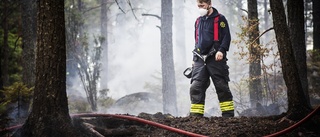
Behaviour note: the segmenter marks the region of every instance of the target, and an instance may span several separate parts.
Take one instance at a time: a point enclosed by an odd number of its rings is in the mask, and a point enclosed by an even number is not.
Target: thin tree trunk
[[[20,1],[22,2],[21,6],[22,8],[22,25],[25,27],[22,27],[22,31],[23,55],[23,59],[22,63],[23,69],[23,83],[30,87],[34,86],[35,76],[35,56],[36,36],[36,1],[34,0],[27,0],[25,1]]]
[[[313,8],[312,6],[313,12],[312,11],[313,18],[313,48],[314,50],[318,50],[319,52],[320,48],[320,0],[315,0],[311,1],[313,2],[312,4]]]
[[[9,86],[9,75],[8,71],[9,61],[9,53],[8,36],[9,31],[8,24],[8,5],[9,2],[6,0],[4,0],[3,14],[3,20],[2,24],[3,30],[3,40],[2,57],[2,63],[4,64],[1,64],[2,70],[2,78],[3,86]]]
[[[0,90],[3,90],[3,85],[2,72],[1,74],[2,70],[2,67],[0,67]],[[0,54],[1,52],[0,59],[0,66],[2,66],[2,62],[1,64],[2,60],[1,54],[2,55],[1,49],[2,49],[0,45]],[[0,97],[2,98],[3,97],[3,93],[1,91],[0,93]]]
[[[260,51],[261,51],[259,38],[255,41],[254,41],[259,35],[259,24],[258,15],[257,4],[257,0],[248,0],[248,15],[250,31],[249,32],[249,40],[251,44],[249,46],[249,51],[250,55],[249,62],[250,60],[249,69],[249,85],[250,99],[251,107],[256,107],[257,103],[262,103],[262,95],[261,74],[261,58]]]
[[[170,0],[162,0],[161,3],[161,52],[162,74],[162,83],[163,105],[163,112],[165,113],[169,113],[173,115],[174,115],[178,114],[177,113],[176,89],[175,74],[173,59],[173,55],[172,34],[172,17],[173,19],[172,10],[172,1]]]
[[[104,74],[101,81],[103,81],[103,85],[102,83],[103,88],[109,89],[108,88],[108,83],[109,75],[108,71],[109,66],[108,55],[109,57],[108,48],[108,24],[107,7],[107,0],[101,0],[101,29],[101,36],[104,37],[104,41],[101,44],[102,49],[103,47],[103,55],[102,55],[104,59],[103,66],[104,64],[104,70],[103,72]]]
[[[73,82],[74,80],[77,76],[78,64],[77,59],[79,52],[81,48],[80,40],[78,39],[79,35],[81,36],[83,35],[78,33],[82,30],[82,22],[77,15],[81,13],[80,9],[79,8],[81,7],[76,7],[78,8],[68,8],[66,11],[68,16],[67,19],[67,27],[67,36],[66,34],[67,43],[67,85],[71,87],[72,87],[74,83]],[[78,4],[74,1],[76,0],[70,0],[70,5],[76,5]]]
[[[174,57],[176,63],[177,70],[182,70],[186,68],[187,66],[192,64],[187,64],[186,56],[186,52],[185,35],[185,23],[184,18],[185,20],[184,9],[184,0],[174,0],[174,17],[173,15],[175,30],[175,48],[176,52],[173,53],[176,53]]]

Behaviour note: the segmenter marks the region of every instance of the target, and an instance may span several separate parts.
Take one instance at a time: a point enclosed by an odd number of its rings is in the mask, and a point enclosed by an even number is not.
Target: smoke
[[[116,15],[115,21],[112,23],[112,27],[110,32],[111,36],[109,39],[109,67],[108,71],[110,74],[108,80],[108,84],[110,91],[108,95],[115,99],[118,99],[124,96],[138,92],[154,92],[149,89],[145,89],[144,86],[147,82],[156,83],[161,85],[161,81],[154,78],[155,73],[161,72],[160,45],[160,30],[155,26],[160,26],[160,20],[154,17],[146,16],[141,16],[142,13],[161,15],[160,1],[155,1],[149,2],[145,1],[144,5],[136,5],[140,8],[146,9],[134,12],[137,16],[138,20],[136,20],[130,12],[124,15],[118,9],[117,5],[112,6],[110,11],[114,11]],[[186,1],[184,10],[185,34],[180,34],[173,29],[173,34],[174,56],[179,56],[177,51],[175,39],[176,35],[185,35],[186,51],[185,50],[187,56],[185,58],[188,66],[183,66],[186,68],[192,65],[192,51],[194,47],[194,25],[195,19],[199,16],[196,1]],[[190,81],[182,75],[182,70],[176,69],[177,92],[179,115],[184,116],[188,114],[190,102],[189,93]],[[216,96],[213,90],[208,93],[207,107],[208,109],[217,108],[217,97],[211,97],[210,95]],[[160,107],[153,107],[154,111],[151,112],[162,112],[162,105],[157,105]],[[175,66],[178,66],[179,62],[175,61]],[[130,113],[127,108],[125,112]],[[215,8],[219,8],[218,3]],[[149,105],[145,105],[145,110]],[[125,6],[121,7],[126,10]],[[136,3],[132,3],[134,7]],[[107,68],[103,68],[104,72]],[[124,20],[118,18],[125,18]],[[118,112],[124,112],[119,110]],[[103,82],[101,86],[103,87]]]
[[[103,53],[102,61],[100,89],[109,89],[108,96],[116,100],[128,95],[140,92],[155,93],[161,97],[161,91],[153,90],[144,86],[151,83],[155,86],[161,86],[161,80],[156,78],[161,70],[160,45],[160,31],[157,26],[161,25],[159,19],[149,16],[142,16],[143,13],[161,15],[161,1],[151,1],[147,0],[143,1],[131,0],[131,5],[134,10],[130,8],[129,4],[124,1],[119,4],[113,4],[108,11],[108,60],[107,60]],[[194,48],[194,24],[196,19],[199,15],[196,1],[184,1],[184,9],[185,34],[181,34],[175,30],[173,25],[173,49],[174,56],[179,56],[177,50],[177,45],[175,39],[177,35],[185,35],[186,53],[185,59],[187,63],[186,68],[191,66],[192,60],[192,51]],[[240,60],[233,53],[239,49],[232,43],[228,54],[230,70],[230,76],[231,82],[230,86],[236,102],[239,102],[239,96],[237,87],[233,86],[232,83],[237,83],[248,74],[248,66],[245,62]],[[176,69],[177,96],[179,116],[185,116],[189,114],[190,101],[189,92],[190,84],[190,80],[186,78],[182,75],[183,70]],[[139,102],[139,109],[135,108],[116,108],[110,109],[102,107],[98,108],[100,112],[113,113],[122,113],[137,114],[141,111],[147,111],[151,113],[162,112],[161,98],[151,105],[150,102]],[[213,1],[213,5],[221,13],[225,15],[228,20],[232,38],[236,38],[236,32],[240,31],[238,26],[240,22],[238,21],[242,14],[232,15],[229,11],[230,8],[219,1]],[[220,114],[218,99],[212,83],[207,91],[206,106],[205,105],[206,116],[219,116]],[[99,28],[99,24],[89,31],[96,33]],[[79,79],[77,83],[77,91],[83,91],[82,86],[79,86]],[[175,67],[180,63],[175,60]],[[101,19],[97,15],[96,20]],[[104,64],[108,62],[108,67]],[[122,10],[118,9],[120,5]]]

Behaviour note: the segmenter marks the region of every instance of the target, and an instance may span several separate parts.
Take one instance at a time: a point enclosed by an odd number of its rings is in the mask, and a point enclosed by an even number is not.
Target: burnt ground
[[[144,119],[159,123],[186,131],[207,136],[214,137],[256,137],[269,135],[287,128],[299,121],[292,121],[284,118],[285,114],[276,116],[262,117],[236,117],[232,118],[214,117],[174,117],[160,113],[152,114],[141,113],[137,116],[131,116]],[[80,131],[89,136],[134,137],[186,137],[187,135],[182,134],[160,128],[139,122],[130,120],[111,117],[97,117],[93,118],[74,118],[74,124],[77,125]],[[281,136],[291,136],[295,137],[299,136],[306,137],[320,137],[320,114],[318,113],[295,129]]]

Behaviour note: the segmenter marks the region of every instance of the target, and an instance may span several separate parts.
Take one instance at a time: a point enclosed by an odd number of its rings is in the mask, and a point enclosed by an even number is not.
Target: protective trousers
[[[229,76],[229,68],[226,61],[228,59],[224,59],[220,61],[216,61],[214,56],[208,57],[205,62],[195,55],[193,58],[194,63],[193,67],[191,83],[190,92],[191,105],[190,114],[191,115],[203,116],[204,112],[205,99],[206,95],[206,91],[210,84],[210,76],[212,80],[215,87],[216,91],[219,101],[221,111],[223,117],[234,117],[234,112],[233,97],[230,91],[228,83],[230,81]]]

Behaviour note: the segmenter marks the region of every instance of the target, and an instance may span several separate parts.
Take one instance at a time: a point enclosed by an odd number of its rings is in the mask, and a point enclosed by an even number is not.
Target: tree
[[[83,5],[82,0],[67,0],[65,4],[66,22],[66,33],[67,33],[66,37],[67,41],[66,40],[67,50],[67,85],[71,87],[74,86],[72,82],[77,75],[78,65],[77,61],[77,57],[83,55],[79,55],[81,50],[81,47],[83,36],[84,21],[82,15],[83,17]]]
[[[34,0],[29,0],[25,1],[21,1],[22,15],[22,23],[24,27],[22,27],[22,33],[23,55],[23,59],[24,61],[22,62],[23,66],[23,83],[27,85],[29,88],[33,86],[34,86],[35,76],[35,56],[36,36],[36,1]]]
[[[105,60],[104,65],[106,69],[104,73],[105,77],[103,85],[104,85],[104,87],[108,89],[108,71],[109,66],[108,57],[109,53],[108,55],[108,24],[107,7],[107,0],[101,0],[101,20],[100,18],[101,25],[101,29],[100,27],[101,33],[101,37],[104,39],[101,42],[102,45],[101,46],[103,49],[104,50],[103,55]]]
[[[67,47],[67,69],[68,71],[67,84],[70,90],[74,90],[73,82],[76,78],[80,78],[83,86],[84,91],[87,97],[87,100],[93,111],[97,111],[98,87],[98,83],[100,79],[101,65],[101,59],[102,49],[107,48],[106,45],[107,44],[105,35],[107,35],[106,25],[107,23],[107,0],[99,1],[98,5],[91,6],[87,1],[79,0],[70,0],[66,2],[65,10],[66,12]],[[94,35],[93,42],[89,42],[89,28],[92,23],[90,19],[87,21],[88,16],[87,13],[92,10],[101,7],[100,11],[101,15],[99,22],[100,23],[101,34],[98,34],[99,36]],[[80,77],[76,77],[77,71],[79,76]],[[107,90],[99,90],[102,92]]]
[[[318,0],[313,0],[312,3],[313,15],[312,13],[313,17],[313,49],[316,50],[320,50],[320,1]]]
[[[175,74],[173,59],[173,55],[172,34],[172,17],[173,19],[172,10],[172,1],[170,0],[161,0],[161,53],[162,73],[162,83],[163,105],[163,112],[165,113],[169,113],[173,115],[177,114],[176,89]]]
[[[26,137],[33,136],[39,136],[54,137],[58,136],[62,137],[73,136],[80,136],[73,128],[69,114],[66,92],[66,52],[65,31],[64,0],[57,0],[53,1],[49,0],[37,1],[38,12],[37,21],[37,48],[36,71],[35,87],[32,111],[22,128],[17,131],[13,136],[22,136]]]
[[[306,58],[306,54],[305,33],[305,29],[304,6],[299,6],[301,5],[299,4],[304,5],[304,1],[302,0],[298,1],[298,2],[290,0],[287,2],[288,10],[288,24],[290,37],[292,42],[292,46],[297,64],[297,66],[301,83],[302,84],[302,88],[306,98],[307,103],[310,107],[310,105],[308,90],[307,67]],[[299,8],[293,8],[295,7],[301,7]]]
[[[250,45],[249,46],[249,63],[249,84],[250,102],[252,107],[256,107],[256,103],[261,103],[262,99],[262,95],[261,74],[261,51],[259,37],[258,39],[259,33],[259,22],[258,17],[257,0],[248,0],[248,16],[249,34],[248,33]]]
[[[4,89],[3,88],[3,84],[2,77],[2,72],[1,74],[2,67],[1,67],[0,68],[0,90]],[[1,55],[0,57],[0,66],[1,66],[2,66],[1,59]],[[3,96],[3,95],[1,92],[0,95],[1,99]],[[1,49],[1,48],[0,47],[0,49]],[[1,52],[0,51],[0,53],[1,53]]]
[[[3,84],[2,71],[2,67],[0,67],[0,90],[4,89],[3,88]],[[3,55],[2,52],[2,46],[0,46],[0,62],[0,66],[2,66],[2,56],[1,55]],[[1,99],[3,96],[1,92],[0,95]]]
[[[176,55],[175,57],[178,70],[186,69],[185,68],[186,66],[191,64],[187,64],[186,59],[186,52],[185,33],[185,23],[184,18],[185,20],[184,11],[184,5],[185,1],[183,0],[175,0],[174,3],[174,15],[173,20],[174,18],[175,38],[175,45]]]
[[[92,50],[90,50],[91,48],[89,44],[87,43],[82,43],[83,49],[81,53],[82,56],[77,58],[78,66],[79,64],[78,70],[81,81],[86,94],[88,103],[90,104],[91,108],[93,111],[97,111],[97,100],[98,86],[97,88],[99,77],[100,79],[100,72],[101,62],[100,64],[101,56],[101,50],[102,52],[101,46],[97,46],[101,43],[101,39],[94,38],[95,45],[94,46]]]
[[[20,79],[21,74],[20,73],[21,69],[20,62],[16,62],[20,59],[20,54],[21,50],[20,45],[21,40],[19,39],[20,37],[20,29],[19,24],[21,20],[16,17],[20,15],[20,1],[15,0],[12,0],[8,1],[3,1],[0,5],[0,9],[1,27],[0,31],[1,41],[0,39],[1,55],[0,53],[2,64],[2,71],[0,72],[2,76],[2,81],[4,86],[9,86],[15,81]]]
[[[4,86],[3,88],[2,74],[1,71],[2,73],[2,67],[0,67],[0,90],[3,90]],[[3,98],[4,96],[2,92],[0,92],[0,97]],[[1,61],[2,63],[1,59],[2,59],[0,55],[0,66],[2,66],[2,64]],[[1,45],[0,48],[0,54],[2,54],[1,51]],[[1,100],[0,103],[2,103]]]
[[[282,0],[270,0],[270,4],[271,8],[274,27],[277,42],[280,55],[280,59],[282,64],[282,69],[285,82],[287,87],[288,105],[288,112],[287,110],[288,115],[287,117],[293,120],[296,120],[304,117],[308,110],[310,109],[307,102],[307,99],[304,93],[298,70],[297,63],[295,59],[292,43],[297,42],[291,38],[287,38],[293,33],[301,33],[303,38],[305,33],[301,32],[289,31],[289,27],[287,24],[285,11],[284,6]],[[303,0],[300,0],[297,2],[302,3],[301,5],[296,5],[296,7],[290,7],[295,4],[288,4],[288,8],[290,12],[294,12],[293,8],[297,11],[303,11]],[[298,20],[289,20],[289,22],[294,23]],[[293,13],[288,13],[288,15],[293,15]],[[300,16],[300,12],[295,15]]]
[[[8,68],[9,60],[9,49],[8,40],[9,30],[8,26],[9,10],[9,2],[8,0],[4,0],[3,3],[3,15],[2,24],[3,32],[2,55],[1,53],[2,59],[1,57],[2,64],[1,64],[2,69],[1,69],[2,71],[0,72],[2,77],[3,86],[8,86],[9,84],[9,72]]]
[[[265,25],[264,23],[264,29],[268,29],[269,23],[269,16],[268,9],[269,11],[268,6],[268,1],[266,0],[264,0],[263,4],[264,8],[264,21]]]

